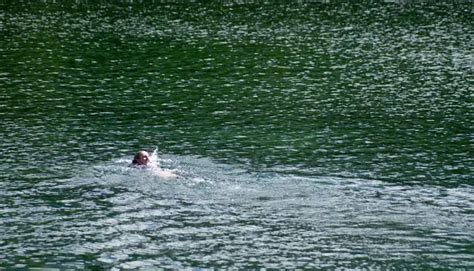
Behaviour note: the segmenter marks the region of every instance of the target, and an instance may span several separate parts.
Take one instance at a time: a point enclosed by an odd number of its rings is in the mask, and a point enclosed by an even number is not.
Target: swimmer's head
[[[148,164],[150,161],[150,156],[148,152],[144,151],[139,151],[135,156],[132,162],[132,164],[137,165],[148,165]]]

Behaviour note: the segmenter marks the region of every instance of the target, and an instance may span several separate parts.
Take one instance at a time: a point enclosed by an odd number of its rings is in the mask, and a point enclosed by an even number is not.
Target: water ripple
[[[76,269],[161,267],[166,268],[209,267],[293,269],[297,268],[438,269],[468,268],[472,266],[473,161],[472,154],[473,108],[471,100],[473,73],[471,5],[440,3],[427,5],[419,3],[337,4],[300,2],[293,4],[252,3],[186,4],[107,3],[93,4],[76,1],[72,3],[18,3],[0,8],[0,135],[0,267],[21,269],[27,267]],[[133,151],[158,145],[164,153],[174,153],[162,165],[177,169],[182,178],[176,182],[165,181],[147,172],[138,172],[126,166]]]

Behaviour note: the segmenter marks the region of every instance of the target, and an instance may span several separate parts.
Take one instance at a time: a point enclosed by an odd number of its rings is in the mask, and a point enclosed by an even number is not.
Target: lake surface
[[[211,4],[125,1],[120,4],[80,2],[52,3],[0,2],[0,269],[45,268],[78,269],[191,268],[426,269],[474,268],[474,82],[473,3],[430,4],[390,3],[355,4],[305,3],[222,2]],[[164,168],[178,172],[179,180],[162,180],[151,171],[128,167],[134,154],[142,148],[151,151]]]

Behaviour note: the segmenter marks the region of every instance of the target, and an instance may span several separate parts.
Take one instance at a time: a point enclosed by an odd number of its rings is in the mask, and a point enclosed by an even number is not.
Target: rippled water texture
[[[230,4],[226,1],[212,4],[141,3],[113,4],[76,1],[67,3],[0,3],[0,268],[46,267],[79,269],[164,267],[309,268],[428,269],[474,268],[474,157],[474,105],[473,4],[373,3],[369,5],[336,3],[264,3]],[[178,172],[179,180],[163,180],[151,171],[128,167],[135,152],[143,148],[151,151],[157,147],[162,167]]]

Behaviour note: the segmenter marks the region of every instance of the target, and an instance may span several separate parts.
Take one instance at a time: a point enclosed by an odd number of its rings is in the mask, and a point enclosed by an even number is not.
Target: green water
[[[473,268],[474,219],[473,158],[474,105],[473,10],[472,3],[290,3],[180,3],[124,2],[120,4],[79,2],[0,3],[0,268],[41,267],[91,269],[162,267],[168,268],[211,267],[250,268],[305,268],[432,269]],[[127,166],[138,149],[157,149],[162,166],[179,172],[179,181],[163,181],[148,171],[140,172]]]

